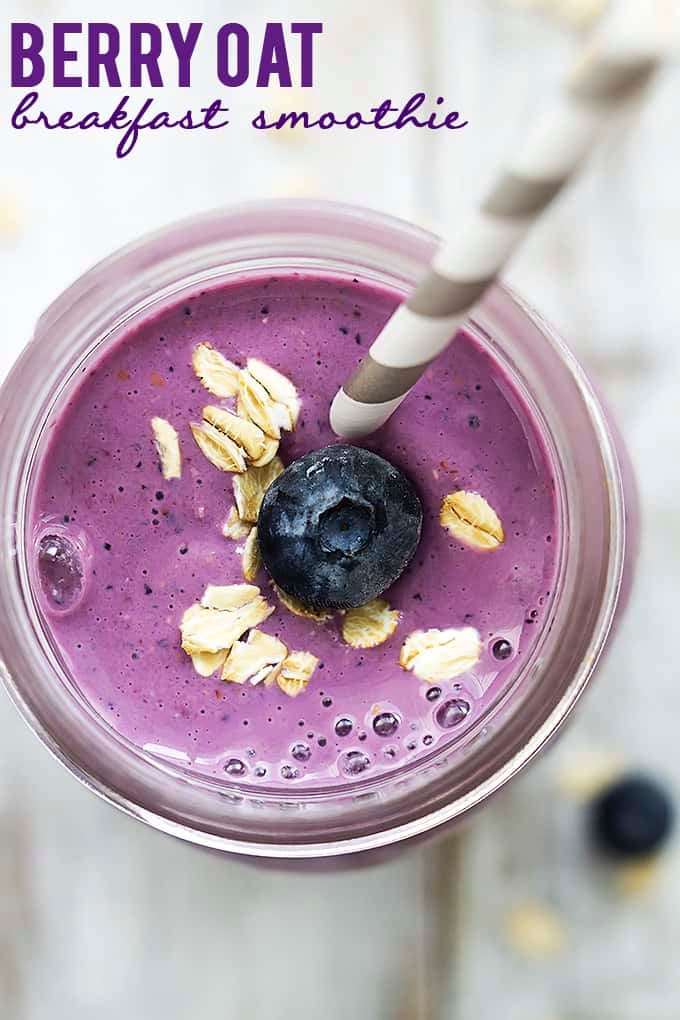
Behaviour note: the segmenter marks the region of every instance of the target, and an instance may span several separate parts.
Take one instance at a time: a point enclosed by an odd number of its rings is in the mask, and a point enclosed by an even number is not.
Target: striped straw
[[[659,14],[677,17],[677,0],[629,0],[595,37],[572,71],[561,99],[532,126],[480,208],[473,211],[450,239],[440,246],[430,268],[407,301],[397,309],[358,367],[337,394],[331,407],[330,420],[334,433],[349,438],[366,436],[386,422],[437,355],[447,346],[471,310],[494,281],[537,218],[567,183],[602,131],[613,112],[643,88],[658,65],[661,53]],[[649,32],[649,19],[654,2],[658,4],[653,32]]]

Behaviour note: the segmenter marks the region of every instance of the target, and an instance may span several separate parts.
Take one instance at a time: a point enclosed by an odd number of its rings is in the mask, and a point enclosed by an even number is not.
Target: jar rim
[[[454,820],[488,799],[529,762],[562,725],[588,683],[610,631],[620,591],[626,542],[623,492],[616,447],[602,407],[584,371],[555,331],[524,301],[501,283],[494,287],[494,302],[519,314],[539,332],[568,373],[587,413],[600,454],[608,504],[609,531],[606,582],[591,639],[579,667],[546,717],[514,753],[466,793],[432,810],[425,810],[406,821],[349,837],[313,842],[270,842],[234,838],[191,825],[136,802],[113,784],[104,782],[67,754],[57,737],[35,712],[9,668],[1,661],[0,671],[11,697],[26,721],[53,755],[90,789],[106,801],[160,830],[202,846],[246,856],[295,860],[343,856],[368,851],[415,839]],[[143,237],[108,257],[73,284],[41,317],[37,339],[44,338],[55,323],[88,293],[92,280],[161,242],[207,227],[218,232],[220,224],[253,217],[265,218],[271,213],[291,223],[299,217],[319,216],[338,225],[351,223],[396,235],[423,250],[433,248],[437,238],[420,228],[399,219],[359,207],[330,202],[295,200],[247,203],[191,217]],[[6,499],[3,504],[5,547],[14,523]],[[4,398],[16,375],[13,369],[0,394]],[[0,641],[5,648],[6,630],[0,628]],[[17,476],[8,476],[8,490]],[[30,357],[30,348],[19,363]]]

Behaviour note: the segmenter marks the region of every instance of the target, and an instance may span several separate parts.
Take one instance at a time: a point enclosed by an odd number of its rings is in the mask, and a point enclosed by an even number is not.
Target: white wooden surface
[[[680,854],[672,847],[648,896],[623,897],[613,873],[592,860],[583,837],[583,809],[563,793],[564,777],[593,754],[619,755],[625,764],[658,770],[680,795],[677,737],[680,703],[675,642],[680,544],[679,373],[677,269],[680,258],[677,108],[680,73],[666,72],[638,122],[611,138],[570,194],[561,200],[515,262],[507,277],[560,328],[584,361],[595,369],[620,417],[637,466],[646,514],[638,583],[627,619],[596,685],[562,743],[472,823],[460,839],[357,874],[309,877],[258,871],[167,841],[100,804],[52,761],[0,698],[0,1017],[4,1020],[183,1020],[186,1016],[223,1018],[344,1017],[471,1020],[501,1015],[510,1020],[673,1020],[680,1016]],[[144,230],[206,207],[239,199],[301,193],[368,204],[442,229],[480,191],[538,97],[556,85],[577,39],[565,21],[544,15],[551,0],[295,0],[162,2],[118,0],[115,19],[241,21],[324,19],[326,28],[319,60],[318,105],[348,108],[422,89],[446,96],[468,116],[471,126],[453,136],[327,134],[319,139],[282,143],[236,127],[217,142],[207,137],[143,139],[136,155],[122,164],[112,160],[110,139],[13,134],[6,125],[9,102],[4,73],[0,102],[0,204],[19,208],[17,231],[0,237],[0,371],[7,370],[44,305],[90,263]],[[563,933],[563,947],[549,959],[523,953],[504,936],[506,915],[531,900],[551,908]],[[12,20],[105,20],[113,14],[105,0],[3,0],[0,52],[7,53],[7,23]],[[206,67],[194,95],[210,100],[215,90]],[[247,88],[232,103],[245,112],[257,103]],[[42,98],[61,106],[64,100],[44,89]]]

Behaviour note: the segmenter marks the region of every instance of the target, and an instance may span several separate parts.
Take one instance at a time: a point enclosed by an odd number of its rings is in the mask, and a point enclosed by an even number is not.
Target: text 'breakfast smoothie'
[[[554,477],[538,421],[490,349],[466,332],[441,356],[384,428],[360,445],[383,461],[340,445],[327,423],[331,399],[396,307],[399,295],[349,278],[289,274],[249,278],[203,290],[136,323],[85,372],[56,418],[40,465],[31,508],[36,593],[51,640],[69,676],[104,720],[127,740],[162,760],[222,782],[309,790],[379,777],[436,753],[464,736],[513,684],[549,610],[559,548]],[[341,597],[323,601],[325,578],[340,578]],[[305,546],[301,569],[284,561]],[[297,473],[286,469],[310,453]]]

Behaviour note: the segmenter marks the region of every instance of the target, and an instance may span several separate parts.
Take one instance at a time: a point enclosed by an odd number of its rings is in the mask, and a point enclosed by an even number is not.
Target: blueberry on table
[[[308,454],[291,464],[272,484],[265,494],[258,521],[258,536],[263,563],[279,587],[311,608],[345,609],[364,605],[387,589],[401,575],[416,551],[422,529],[422,506],[408,478],[386,460],[370,451],[339,443]]]
[[[601,848],[613,855],[629,858],[646,855],[658,850],[669,836],[674,824],[674,808],[669,794],[659,782],[641,775],[629,775],[619,780],[598,796],[592,806],[592,818],[595,837]]]

